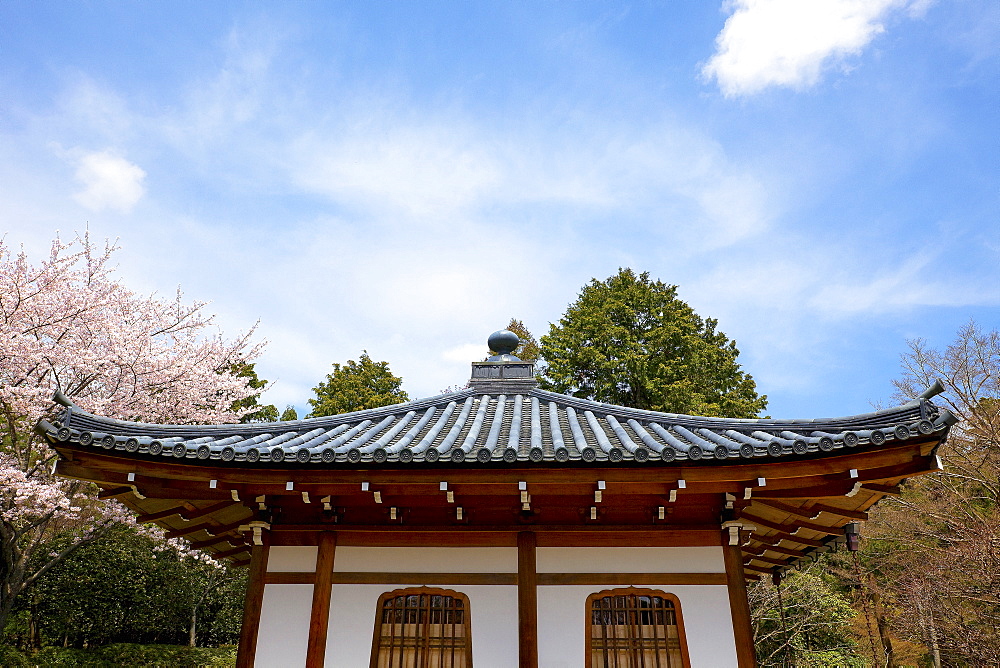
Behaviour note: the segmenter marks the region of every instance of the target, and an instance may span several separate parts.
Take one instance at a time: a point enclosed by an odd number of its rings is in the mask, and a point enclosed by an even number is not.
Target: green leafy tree
[[[29,595],[22,598],[18,615],[29,620],[28,633],[22,644],[29,646],[59,645],[73,647],[84,647],[120,642],[175,643],[210,645],[237,642],[246,577],[245,570],[216,563],[176,545],[167,545],[152,536],[148,529],[117,525],[95,541],[78,549],[44,575]],[[58,550],[66,539],[60,538],[47,547]]]
[[[757,416],[766,406],[766,396],[757,395],[754,379],[740,369],[736,344],[716,329],[717,320],[700,317],[689,305],[678,298],[675,286],[651,280],[648,273],[636,274],[630,269],[623,269],[605,281],[591,280],[557,324],[551,325],[549,333],[541,338],[540,353],[546,364],[540,379],[543,388],[583,398],[651,410],[701,415],[749,418]]]
[[[401,389],[402,379],[392,374],[387,361],[374,362],[364,350],[358,361],[350,360],[344,365],[334,362],[332,373],[328,374],[326,381],[313,388],[317,398],[308,400],[312,408],[309,418],[343,413],[384,406],[407,401],[409,396]]]
[[[296,410],[292,405],[287,405],[281,415],[280,420],[283,421],[293,421],[298,419],[298,415]]]
[[[260,394],[268,387],[268,380],[259,378],[255,370],[255,364],[244,361],[240,361],[230,365],[226,371],[235,377],[247,379],[247,386],[255,392],[232,403],[231,410],[238,413],[246,411],[240,419],[240,423],[261,422],[271,422],[278,419],[278,412],[274,405],[264,405],[259,403]]]
[[[760,667],[844,668],[851,667],[864,668],[869,665],[854,635],[852,627],[858,615],[845,597],[837,580],[826,572],[826,563],[811,564],[805,571],[791,571],[781,584],[781,597],[777,588],[767,579],[755,583],[749,591],[758,660]]]

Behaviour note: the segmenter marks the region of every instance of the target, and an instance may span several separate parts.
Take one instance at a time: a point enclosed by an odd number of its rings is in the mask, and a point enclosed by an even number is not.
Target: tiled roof
[[[955,420],[949,412],[940,410],[923,396],[899,407],[840,418],[796,420],[709,418],[640,410],[580,399],[531,387],[531,380],[498,380],[476,383],[470,389],[406,403],[333,416],[283,422],[211,425],[163,425],[122,421],[94,415],[70,404],[55,424],[40,422],[39,429],[54,441],[78,443],[91,448],[120,451],[139,458],[159,458],[242,467],[340,467],[362,464],[392,466],[420,464],[447,466],[584,464],[663,465],[676,461],[697,461],[709,466],[727,460],[766,458],[816,458],[844,448],[876,446],[944,431]]]

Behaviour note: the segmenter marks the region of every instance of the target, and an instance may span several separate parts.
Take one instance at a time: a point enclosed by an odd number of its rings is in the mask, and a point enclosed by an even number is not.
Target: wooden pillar
[[[319,533],[317,561],[311,611],[306,662],[306,668],[320,668],[324,666],[332,590],[332,579],[336,542],[336,533],[329,531]]]
[[[243,618],[240,637],[236,664],[236,668],[250,668],[254,666],[257,641],[267,568],[269,549],[269,537],[266,531],[262,535],[262,545],[256,545],[251,548],[251,561],[249,567],[249,578],[245,598]]]
[[[518,616],[519,662],[520,668],[538,668],[537,597],[536,549],[536,534],[530,531],[523,531],[518,533],[517,543],[518,547]]]
[[[728,591],[732,617],[737,656],[738,668],[756,668],[757,665],[751,619],[744,573],[742,551],[740,545],[729,545],[729,531],[723,531],[722,540],[727,579]]]

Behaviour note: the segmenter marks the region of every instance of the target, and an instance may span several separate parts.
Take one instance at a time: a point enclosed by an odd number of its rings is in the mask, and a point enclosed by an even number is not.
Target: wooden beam
[[[831,514],[840,517],[865,521],[869,515],[863,511],[845,509],[820,503],[812,503],[802,507],[792,505],[773,500],[755,499],[741,505],[745,508],[754,505],[760,505],[808,519],[814,519],[822,513]]]
[[[819,503],[814,503],[810,505],[810,509],[816,511],[821,511],[830,514],[851,519],[866,521],[868,520],[868,513],[863,511],[846,509]]]
[[[742,508],[748,508],[754,506],[762,506],[808,519],[815,519],[821,512],[814,508],[805,508],[784,503],[774,500],[768,500],[752,499],[742,504],[738,504]]]
[[[751,555],[745,559],[744,563],[748,564],[753,561],[759,561],[780,566],[786,566],[791,559],[792,558],[778,559],[757,555]]]
[[[173,507],[165,510],[152,513],[142,514],[137,517],[136,521],[140,523],[148,523],[153,522],[170,517],[174,515],[181,515],[182,512],[186,510],[186,506],[184,505]]]
[[[765,552],[770,551],[795,557],[804,557],[806,552],[777,545],[764,544],[758,547],[753,547],[745,546],[742,548],[744,553],[755,555],[763,555]]]
[[[240,526],[248,523],[253,515],[246,515],[248,516],[236,522],[224,525],[220,525],[218,522],[212,521],[188,527],[182,529],[170,530],[165,533],[166,538],[172,538],[188,536],[202,530],[206,531],[208,535],[213,537],[223,535],[238,528]]]
[[[736,648],[738,668],[756,668],[757,664],[754,646],[754,639],[746,586],[746,576],[744,569],[741,548],[737,545],[728,545],[728,532],[722,532],[722,538],[730,604]]]
[[[332,572],[331,584],[372,584],[414,586],[500,585],[517,586],[517,573],[431,573],[409,572],[376,572]],[[266,584],[313,584],[316,579],[315,573],[301,572],[269,572],[266,577]]]
[[[432,573],[410,572],[332,572],[331,584],[374,584],[416,586],[445,586],[478,585],[517,586],[517,573]],[[610,586],[645,585],[727,585],[727,576],[723,573],[537,573],[537,585],[559,586],[564,585],[606,585]],[[316,580],[316,574],[307,572],[268,572],[265,578],[266,584],[313,584]]]
[[[242,625],[236,663],[236,668],[253,668],[255,660],[256,649],[265,584],[269,551],[269,539],[268,532],[264,532],[262,538],[263,544],[252,546],[249,577],[245,599]]]
[[[371,524],[303,525],[276,524],[271,528],[272,545],[315,545],[315,535],[317,531],[336,528],[339,546],[357,546],[404,547],[413,546],[514,547],[517,543],[517,533],[526,529],[524,524],[487,526],[471,525],[419,526]],[[709,529],[702,525],[683,527],[675,525],[668,528],[650,528],[649,524],[639,525],[590,526],[582,525],[529,525],[536,535],[538,547],[613,547],[625,544],[636,547],[718,546],[718,529]]]
[[[317,559],[310,620],[306,660],[306,668],[324,668],[332,591],[332,579],[336,546],[336,533],[328,530],[319,534]]]
[[[238,504],[230,500],[215,503],[205,507],[193,510],[185,510],[180,513],[181,517],[189,521],[203,517],[221,511]]]
[[[132,492],[132,488],[129,486],[124,486],[101,490],[98,495],[98,499],[103,500],[125,495]]]
[[[777,532],[785,539],[797,543],[814,547],[821,547],[825,545],[822,541],[799,536],[793,533],[798,527],[794,525],[785,525],[758,517],[748,513],[742,513],[741,517],[759,526],[766,527]],[[832,535],[838,535],[842,532],[839,529],[835,532],[828,530],[823,532]]]
[[[782,532],[795,536],[794,532],[798,529],[805,529],[820,533],[831,535],[841,535],[843,531],[841,526],[831,526],[799,520],[789,524],[782,524],[768,520],[759,516],[742,510],[739,514],[741,519],[745,519],[753,523],[757,523]]]
[[[518,618],[519,668],[538,668],[537,617],[537,604],[536,537],[533,531],[521,531],[517,535],[518,557]]]
[[[727,585],[726,575],[722,573],[537,573],[537,585],[589,585],[612,586],[665,585]]]

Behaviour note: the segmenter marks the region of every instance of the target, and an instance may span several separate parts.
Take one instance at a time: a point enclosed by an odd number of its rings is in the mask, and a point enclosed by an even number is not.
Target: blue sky
[[[120,239],[120,277],[137,291],[170,294],[179,284],[191,299],[208,300],[225,333],[258,326],[269,345],[257,369],[274,382],[268,400],[301,408],[333,362],[368,354],[388,361],[414,398],[465,382],[488,334],[516,316],[540,337],[587,283],[626,265],[679,287],[679,295],[738,342],[744,367],[770,399],[768,413],[787,418],[859,413],[890,397],[906,340],[921,336],[942,347],[970,317],[989,329],[1000,326],[1000,49],[1000,4],[962,0],[741,0],[720,2],[368,2],[226,3],[9,1],[0,3],[0,227],[8,244],[40,258],[56,230]]]

